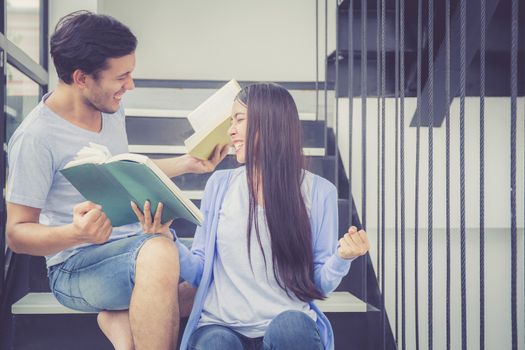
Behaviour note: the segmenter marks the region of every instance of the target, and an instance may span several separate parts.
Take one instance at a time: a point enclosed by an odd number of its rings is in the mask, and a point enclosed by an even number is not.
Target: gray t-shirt
[[[73,218],[73,206],[86,200],[69,182],[60,172],[67,162],[73,159],[80,149],[92,142],[106,146],[113,155],[128,152],[128,146],[125,125],[125,116],[123,108],[113,114],[102,114],[102,129],[99,133],[89,131],[79,127],[60,117],[43,103],[50,93],[44,96],[42,100],[29,114],[13,134],[8,146],[8,159],[9,173],[8,177],[6,201],[13,203],[41,209],[39,223],[50,226],[59,226],[71,223]],[[63,262],[69,257],[78,252],[78,248],[90,245],[84,244],[79,246],[69,248],[53,255],[46,256],[47,267]],[[129,225],[114,228],[110,239],[133,235],[142,231],[139,223]]]

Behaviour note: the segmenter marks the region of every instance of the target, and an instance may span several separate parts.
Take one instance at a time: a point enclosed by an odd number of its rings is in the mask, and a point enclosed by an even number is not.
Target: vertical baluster
[[[428,108],[429,112],[428,137],[428,201],[427,205],[428,209],[427,238],[427,255],[428,273],[427,277],[428,283],[428,290],[427,288],[428,299],[427,304],[428,308],[427,321],[428,327],[427,331],[428,337],[428,349],[433,350],[433,146],[433,129],[434,117],[433,113],[434,85],[433,79],[434,75],[433,68],[434,22],[434,17],[433,8],[434,4],[433,0],[428,0],[428,20],[427,24],[428,40]]]
[[[517,349],[517,340],[518,336],[517,327],[517,295],[516,291],[517,287],[517,237],[516,214],[516,123],[517,77],[518,26],[518,0],[512,0],[511,41],[511,124],[510,146],[511,156],[510,163],[511,171],[510,186],[511,226],[511,318],[511,322],[512,350]]]

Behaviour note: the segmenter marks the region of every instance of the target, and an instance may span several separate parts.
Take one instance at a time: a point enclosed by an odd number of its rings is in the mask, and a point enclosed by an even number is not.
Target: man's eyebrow
[[[124,73],[123,72],[120,76],[119,74],[118,77],[123,77],[130,74],[131,72],[132,71],[128,71]]]

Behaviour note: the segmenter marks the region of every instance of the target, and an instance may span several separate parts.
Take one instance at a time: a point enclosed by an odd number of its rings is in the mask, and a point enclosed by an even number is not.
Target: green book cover
[[[139,221],[131,208],[130,202],[134,201],[142,209],[146,200],[150,200],[153,216],[159,202],[163,203],[162,223],[175,218],[183,218],[198,225],[202,223],[202,213],[162,171],[148,157],[134,154],[123,154],[112,158],[104,163],[86,163],[67,166],[60,171],[86,199],[100,205],[114,227]]]

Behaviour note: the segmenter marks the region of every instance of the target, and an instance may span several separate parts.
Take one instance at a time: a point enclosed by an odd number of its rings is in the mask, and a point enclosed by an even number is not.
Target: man
[[[79,11],[62,18],[50,40],[51,53],[59,78],[56,90],[45,95],[39,104],[27,117],[13,135],[8,148],[9,171],[7,199],[7,241],[13,252],[45,256],[48,269],[51,289],[61,303],[73,309],[99,312],[99,325],[117,349],[168,349],[176,345],[179,317],[177,290],[179,278],[178,250],[172,240],[160,235],[143,233],[139,223],[113,228],[100,205],[86,201],[61,174],[60,170],[83,147],[92,142],[105,145],[114,155],[128,151],[125,121],[121,100],[125,92],[134,88],[132,75],[135,65],[136,38],[127,27],[111,17]],[[227,153],[227,148],[217,149],[209,161],[200,161],[187,155],[155,161],[168,176],[173,177],[187,172],[200,173],[212,171]]]

